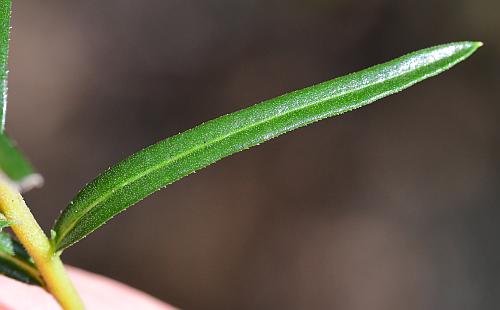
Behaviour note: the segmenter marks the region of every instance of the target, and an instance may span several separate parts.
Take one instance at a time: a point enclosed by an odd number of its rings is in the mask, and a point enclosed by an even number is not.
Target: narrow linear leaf
[[[3,132],[5,125],[5,116],[7,101],[7,85],[8,63],[9,44],[10,28],[11,6],[11,0],[0,0],[0,133],[4,133]]]
[[[43,287],[44,284],[40,274],[29,255],[24,249],[20,243],[16,241],[7,233],[0,233],[0,273],[14,279],[28,284],[37,285]]]
[[[34,187],[40,187],[43,183],[43,178],[35,172],[32,166],[23,154],[16,146],[14,142],[5,134],[0,134],[0,178],[2,178],[17,189],[22,192],[28,191]]]
[[[20,191],[26,191],[34,187],[40,186],[43,180],[40,175],[34,173],[32,167],[20,151],[15,146],[13,142],[4,134],[8,89],[7,85],[8,71],[8,60],[9,50],[11,9],[12,5],[11,0],[0,0],[0,169],[4,174],[0,173],[0,177],[6,180]]]
[[[433,47],[412,53],[394,60],[342,77],[272,99],[240,111],[217,118],[185,132],[162,141],[135,154],[106,171],[82,189],[60,216],[53,227],[54,232],[53,241],[57,250],[61,251],[83,238],[125,209],[161,188],[178,180],[225,157],[256,145],[290,131],[325,118],[341,114],[363,106],[389,95],[400,91],[418,82],[442,72],[468,57],[482,44],[477,42],[458,42]]]

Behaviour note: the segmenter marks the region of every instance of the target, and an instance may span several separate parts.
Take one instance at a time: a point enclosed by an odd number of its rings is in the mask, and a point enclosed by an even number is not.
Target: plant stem
[[[65,310],[83,310],[84,306],[78,294],[66,272],[58,254],[54,251],[53,246],[36,221],[22,197],[17,191],[2,181],[0,181],[0,210],[10,223],[13,231],[23,245],[34,261],[41,274],[47,289]]]

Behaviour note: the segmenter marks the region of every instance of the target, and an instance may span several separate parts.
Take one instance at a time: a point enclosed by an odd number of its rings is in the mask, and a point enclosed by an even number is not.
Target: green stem
[[[50,292],[65,310],[83,310],[84,306],[78,294],[66,272],[58,254],[54,252],[53,246],[34,218],[22,197],[18,192],[2,181],[0,184],[0,211],[7,219],[11,224],[11,228],[33,259],[46,285],[46,289]]]

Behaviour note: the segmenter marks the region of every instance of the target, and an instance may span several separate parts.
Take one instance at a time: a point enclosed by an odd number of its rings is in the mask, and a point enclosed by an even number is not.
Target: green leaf
[[[0,133],[4,133],[3,132],[5,125],[5,116],[7,101],[7,80],[8,68],[7,61],[8,63],[9,44],[10,28],[11,6],[11,0],[0,0],[0,68]]]
[[[0,274],[4,275],[22,282],[33,285],[44,286],[44,284],[40,274],[29,255],[24,249],[20,243],[16,241],[7,233],[0,233]]]
[[[325,118],[341,114],[363,106],[389,95],[400,91],[418,82],[442,72],[468,57],[482,44],[477,42],[459,42],[434,47],[415,52],[383,64],[372,67],[365,70],[284,95],[208,122],[185,132],[162,141],[143,150],[126,159],[108,170],[84,187],[60,216],[55,224],[53,241],[57,250],[61,251],[83,238],[119,213],[157,190],[217,161],[227,156],[259,144],[287,132]]]
[[[6,220],[0,216],[0,232],[5,228],[10,226],[10,223]]]
[[[21,191],[27,191],[33,187],[40,186],[42,182],[41,176],[33,172],[33,168],[20,151],[15,146],[13,142],[4,134],[7,100],[8,57],[9,51],[11,8],[11,0],[0,0],[0,168],[7,177],[7,181]],[[0,173],[0,177],[5,176]]]
[[[0,134],[0,169],[4,175],[0,173],[0,177],[6,178],[9,183],[20,191],[26,191],[34,187],[38,187],[42,185],[43,181],[42,177],[34,171],[33,167],[23,154],[16,146],[14,142],[5,134]]]
[[[0,214],[0,233],[1,233],[3,229],[10,226],[10,223],[1,212]]]

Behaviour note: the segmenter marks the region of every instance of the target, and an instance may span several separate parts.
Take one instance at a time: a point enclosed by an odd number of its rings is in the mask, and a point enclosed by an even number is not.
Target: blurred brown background
[[[407,52],[448,41],[482,40],[487,44],[469,60],[449,72],[367,108],[302,129],[250,151],[233,156],[146,199],[64,254],[65,262],[121,280],[184,309],[454,309],[500,309],[500,196],[500,140],[499,107],[500,2],[496,0],[413,1],[381,0],[238,1],[234,0],[98,0],[75,1],[15,1],[11,52],[10,99],[7,128],[47,180],[44,188],[28,193],[26,199],[46,229],[79,189],[104,169],[133,152],[204,121],[291,90],[297,89],[387,60]]]

